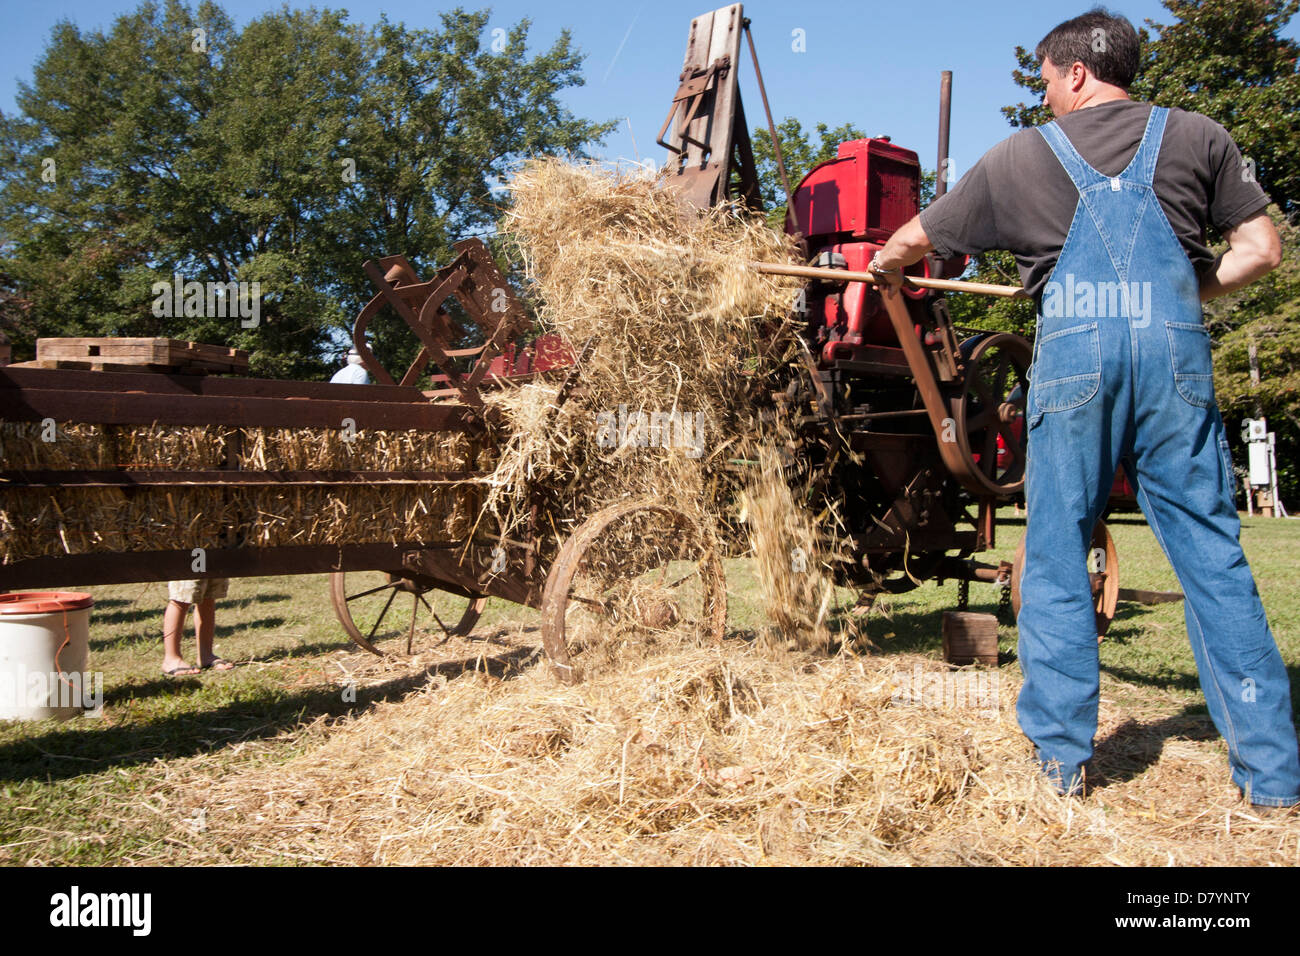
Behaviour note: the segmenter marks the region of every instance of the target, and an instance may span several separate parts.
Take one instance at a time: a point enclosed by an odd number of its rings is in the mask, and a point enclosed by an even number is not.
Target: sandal
[[[182,664],[169,669],[163,667],[162,674],[167,677],[174,679],[180,677],[194,676],[200,674],[202,669],[186,664]]]
[[[219,657],[216,657],[207,663],[202,665],[203,669],[212,669],[220,671],[225,671],[232,670],[236,665]]]

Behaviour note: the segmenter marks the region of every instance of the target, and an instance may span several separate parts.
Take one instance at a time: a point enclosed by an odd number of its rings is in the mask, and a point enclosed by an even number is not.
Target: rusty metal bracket
[[[428,282],[421,282],[404,256],[391,256],[364,263],[364,270],[378,291],[357,316],[352,337],[364,367],[382,384],[394,384],[394,380],[368,347],[366,329],[384,305],[391,307],[407,324],[421,342],[421,350],[398,384],[412,386],[431,361],[460,401],[482,413],[485,406],[478,390],[494,358],[501,354],[506,344],[521,335],[528,327],[528,316],[481,240],[469,239],[454,243],[455,257]],[[444,307],[453,297],[481,330],[485,344],[465,349],[451,349],[453,338],[465,332],[452,322]],[[467,372],[457,368],[456,359],[473,363]]]

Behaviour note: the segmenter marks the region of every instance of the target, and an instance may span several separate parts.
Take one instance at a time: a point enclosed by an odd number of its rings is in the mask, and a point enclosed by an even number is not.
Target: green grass
[[[90,669],[104,674],[105,709],[103,718],[0,724],[0,862],[103,864],[143,859],[182,862],[196,858],[184,843],[177,843],[175,821],[167,812],[169,771],[192,759],[216,761],[220,773],[236,769],[244,761],[284,761],[316,745],[332,721],[364,710],[379,700],[398,700],[428,681],[425,671],[399,669],[358,689],[352,701],[340,694],[336,661],[356,660],[330,606],[325,575],[233,580],[229,598],[218,603],[216,650],[240,667],[173,681],[160,675],[164,584],[86,588],[97,598],[91,621]],[[1101,652],[1106,693],[1123,704],[1173,700],[1186,714],[1205,712],[1184,628],[1182,604],[1152,606],[1122,605]],[[1243,518],[1243,542],[1295,689],[1300,683],[1300,594],[1292,583],[1300,576],[1300,522]],[[890,599],[889,617],[873,615],[867,626],[870,639],[886,653],[915,652],[941,657],[940,615],[956,605],[956,584],[930,584]],[[1124,587],[1176,591],[1174,576],[1141,516],[1117,515],[1112,522]],[[727,561],[731,630],[751,633],[764,625],[751,561]],[[505,624],[536,625],[536,612],[493,600],[474,634],[488,636]],[[980,560],[1011,559],[1024,524],[1009,518],[999,525],[998,547]],[[971,584],[970,610],[996,612],[999,590],[989,585]],[[206,847],[202,860],[260,861],[241,847]],[[1005,665],[1014,669],[1015,629],[1001,631]],[[469,657],[439,667],[449,677],[475,661]],[[185,653],[193,661],[193,641],[187,634]],[[483,655],[497,652],[486,642]]]
[[[1184,605],[1179,602],[1148,606],[1122,602],[1100,651],[1103,674],[1115,680],[1109,687],[1120,696],[1153,689],[1185,699],[1188,714],[1206,712],[1184,623]],[[1242,519],[1242,542],[1253,572],[1274,634],[1291,677],[1294,710],[1300,713],[1300,595],[1293,583],[1300,575],[1300,522],[1255,517]],[[942,612],[956,606],[956,584],[940,587],[932,583],[892,600],[893,620],[886,631],[878,620],[870,626],[870,637],[887,650],[903,650],[941,656],[940,623]],[[1179,583],[1141,514],[1114,514],[1108,524],[1116,543],[1121,587],[1148,590],[1179,591]],[[996,549],[977,557],[988,564],[1012,559],[1024,527],[1023,519],[1000,519]],[[999,593],[992,585],[970,585],[970,610],[996,613]],[[1005,659],[1015,656],[1016,628],[1001,627],[999,648]],[[882,641],[882,633],[896,635]]]

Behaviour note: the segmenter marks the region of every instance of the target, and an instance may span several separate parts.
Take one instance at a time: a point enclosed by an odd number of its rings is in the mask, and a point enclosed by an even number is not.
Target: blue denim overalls
[[[1097,727],[1100,661],[1085,558],[1093,526],[1104,507],[1118,463],[1122,462],[1148,521],[1186,593],[1186,625],[1210,714],[1228,746],[1232,779],[1256,805],[1281,806],[1300,802],[1300,766],[1287,676],[1242,549],[1228,445],[1213,389],[1210,339],[1202,324],[1197,275],[1151,187],[1168,111],[1153,107],[1143,139],[1128,167],[1117,177],[1103,176],[1084,161],[1054,122],[1038,128],[1079,191],[1079,202],[1064,247],[1040,303],[1028,401],[1027,528],[1018,652],[1025,680],[1018,704],[1019,721],[1050,778],[1063,793],[1078,790]]]

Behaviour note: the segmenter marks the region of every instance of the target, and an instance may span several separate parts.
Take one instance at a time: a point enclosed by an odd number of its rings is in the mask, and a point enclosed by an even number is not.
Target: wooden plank
[[[319,398],[360,403],[424,403],[425,397],[418,388],[397,386],[340,384],[286,380],[223,378],[151,372],[144,374],[133,368],[132,374],[124,375],[115,371],[91,372],[71,370],[54,370],[9,366],[0,370],[0,389],[43,390],[50,389],[99,393],[126,391],[162,395],[186,396],[195,395],[288,399]]]
[[[942,618],[942,637],[944,658],[948,663],[961,666],[977,663],[995,667],[998,662],[998,627],[996,615],[970,612],[944,612]]]
[[[0,567],[0,590],[46,589],[212,577],[248,577],[363,570],[400,571],[403,567],[418,563],[420,572],[455,585],[472,587],[477,592],[538,608],[542,589],[509,576],[487,574],[480,580],[473,572],[490,564],[493,542],[472,544],[468,565],[459,559],[465,541],[446,542],[412,542],[395,545],[381,544],[309,545],[262,548],[207,549],[207,571],[198,574],[192,570],[193,555],[189,549],[139,552],[108,552],[34,557]]]
[[[740,99],[737,81],[741,32],[743,28],[743,8],[741,4],[733,4],[700,16],[692,21],[682,75],[683,80],[691,83],[694,95],[678,102],[673,126],[664,141],[682,153],[681,183],[686,187],[685,198],[696,206],[707,207],[721,200],[726,193]],[[714,73],[701,90],[705,73],[724,57],[729,58],[726,73]],[[683,125],[686,112],[692,112],[694,117],[689,124]]]
[[[179,368],[149,363],[136,364],[113,361],[54,359],[48,358],[13,364],[9,368],[29,368],[51,370],[134,373],[172,373],[193,375],[208,374],[208,369],[188,367]]]
[[[709,57],[710,44],[717,10],[697,17],[692,22],[683,69],[684,76],[706,69],[712,61]],[[683,131],[683,139],[707,143],[710,115],[701,111]],[[692,143],[686,141],[686,168],[694,168],[703,164],[703,151]],[[679,144],[683,141],[671,136],[668,141]],[[680,106],[685,109],[686,100]]]
[[[423,403],[356,402],[344,400],[255,398],[196,395],[181,396],[128,392],[100,392],[89,395],[81,391],[60,389],[0,389],[0,421],[40,421],[48,417],[60,422],[133,425],[154,424],[188,426],[231,425],[250,427],[307,428],[341,429],[345,420],[351,420],[357,429],[447,431],[474,431],[481,427],[481,417],[464,406]],[[364,386],[339,386],[360,389]]]
[[[473,484],[490,477],[491,472],[455,470],[443,471],[323,470],[309,471],[156,470],[150,469],[126,470],[23,470],[0,471],[0,488],[11,489],[93,487],[131,488],[138,487],[231,487],[282,486],[339,487],[352,485],[439,486],[456,486]]]
[[[191,550],[113,553],[109,552],[33,557],[0,567],[0,588],[9,590],[106,584],[134,583],[210,577],[236,577],[377,569],[396,570],[401,568],[404,554],[412,550],[442,547],[450,549],[460,544],[407,543],[397,545],[375,544],[285,546],[278,548],[207,549],[207,572],[193,572]]]
[[[720,163],[725,175],[730,161],[734,129],[735,108],[738,94],[738,73],[740,42],[742,27],[742,4],[734,4],[716,12],[709,47],[709,63],[714,62],[724,56],[730,56],[730,68],[725,76],[719,78],[716,84],[711,120],[713,150],[709,161]],[[725,181],[721,189],[725,193]]]
[[[248,354],[246,350],[164,338],[92,337],[38,338],[36,345],[36,360],[105,362],[122,365],[151,366],[162,368],[190,368],[223,372],[244,372],[248,366]]]

